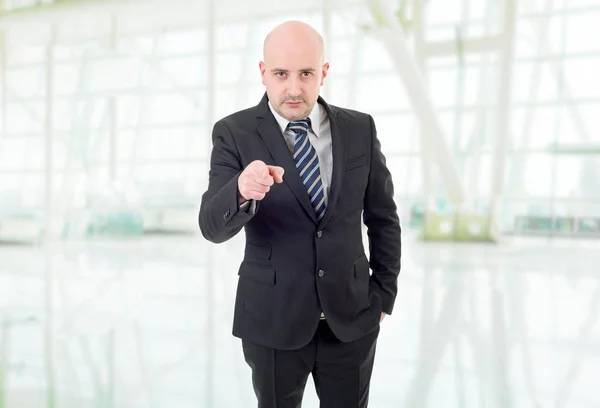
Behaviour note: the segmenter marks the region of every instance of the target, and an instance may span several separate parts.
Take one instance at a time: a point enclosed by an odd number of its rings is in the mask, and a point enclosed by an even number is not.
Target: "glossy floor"
[[[0,246],[0,307],[2,322],[0,338],[0,406],[10,408],[66,407],[149,408],[238,408],[255,406],[249,370],[242,358],[239,340],[231,337],[231,321],[237,268],[244,244],[241,237],[219,246],[205,243],[201,237],[148,237],[141,240],[111,241],[51,245],[46,248]],[[512,239],[502,245],[453,244],[426,244],[406,237],[399,294],[394,314],[383,321],[372,384],[370,408],[465,408],[526,407],[579,408],[600,406],[598,387],[600,375],[600,242],[576,240]],[[318,407],[312,380],[308,383],[303,407]]]

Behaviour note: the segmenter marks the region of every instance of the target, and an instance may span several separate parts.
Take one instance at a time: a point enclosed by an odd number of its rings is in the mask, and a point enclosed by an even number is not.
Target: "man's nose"
[[[292,77],[291,79],[290,77],[289,84],[288,93],[293,96],[299,96],[301,92],[300,81],[297,79]]]

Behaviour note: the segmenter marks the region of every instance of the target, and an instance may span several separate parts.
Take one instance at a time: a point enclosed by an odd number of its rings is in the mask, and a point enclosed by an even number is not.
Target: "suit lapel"
[[[268,106],[268,100],[266,94],[263,99],[257,107],[257,128],[264,142],[268,148],[273,158],[276,165],[280,166],[285,170],[283,179],[295,196],[309,217],[316,223],[316,215],[311,203],[305,187],[300,177],[294,161],[275,118],[272,114]]]
[[[319,229],[321,229],[327,224],[335,210],[335,206],[339,195],[343,179],[345,168],[346,154],[347,132],[345,121],[337,112],[337,108],[331,107],[319,96],[318,102],[324,106],[327,112],[330,123],[331,134],[332,138],[332,145],[333,165],[332,176],[328,201],[327,208],[323,217],[319,223]]]

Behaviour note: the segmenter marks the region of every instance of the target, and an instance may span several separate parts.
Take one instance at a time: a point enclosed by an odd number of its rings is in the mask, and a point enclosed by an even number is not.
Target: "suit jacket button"
[[[321,269],[321,270],[318,271],[318,277],[323,277],[325,273],[325,271]]]
[[[318,231],[317,233],[317,237],[320,238],[321,238],[323,234],[322,231]]]
[[[229,217],[230,213],[229,209],[223,216],[223,217],[226,221]]]

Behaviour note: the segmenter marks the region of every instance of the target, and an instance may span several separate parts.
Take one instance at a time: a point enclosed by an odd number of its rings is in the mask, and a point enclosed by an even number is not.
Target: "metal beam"
[[[463,54],[484,53],[502,50],[503,44],[503,35],[491,35],[483,37],[464,40],[460,42],[461,50]],[[457,46],[457,41],[455,40],[431,42],[425,44],[424,51],[427,57],[432,57],[452,55],[452,56],[456,54]]]
[[[548,148],[549,151],[556,154],[564,154],[581,156],[582,155],[593,155],[595,156],[600,155],[600,143],[554,143],[556,144],[551,144]]]

